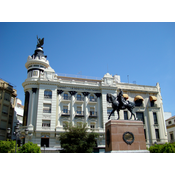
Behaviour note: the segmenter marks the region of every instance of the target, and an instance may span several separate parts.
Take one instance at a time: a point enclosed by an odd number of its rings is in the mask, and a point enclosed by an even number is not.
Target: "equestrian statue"
[[[118,116],[117,120],[120,119],[119,112],[121,110],[128,109],[131,113],[130,121],[132,119],[132,115],[134,115],[134,119],[137,120],[137,118],[136,118],[134,113],[133,112],[133,108],[135,107],[135,103],[133,102],[127,101],[124,99],[122,90],[120,88],[120,91],[118,95],[116,96],[118,97],[115,97],[111,94],[107,94],[107,101],[110,103],[112,103],[112,107],[113,109],[110,114],[108,118],[109,121],[110,117],[114,112],[116,110],[118,114]]]

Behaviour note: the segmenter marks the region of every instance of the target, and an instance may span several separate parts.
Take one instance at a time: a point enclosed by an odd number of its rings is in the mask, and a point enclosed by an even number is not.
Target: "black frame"
[[[134,141],[135,138],[133,133],[128,131],[123,134],[123,139],[125,142],[126,143],[131,145]],[[132,135],[133,138],[132,141],[128,141],[125,139],[125,135],[128,134]]]

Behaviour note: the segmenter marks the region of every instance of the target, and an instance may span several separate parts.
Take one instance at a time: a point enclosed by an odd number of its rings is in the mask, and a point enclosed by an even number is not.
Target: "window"
[[[159,133],[159,129],[155,129],[156,139],[158,141],[160,141]]]
[[[2,112],[4,114],[8,114],[8,106],[3,105]]]
[[[78,126],[82,126],[84,124],[81,122],[77,122],[76,125]]]
[[[128,120],[128,112],[126,111],[124,111],[124,120]]]
[[[90,101],[94,102],[95,100],[94,96],[92,95],[90,95]]]
[[[94,115],[95,114],[94,109],[92,106],[90,109],[90,115]]]
[[[47,99],[51,99],[52,97],[52,91],[50,90],[45,90],[44,93],[44,98]]]
[[[154,122],[154,124],[158,124],[157,117],[157,116],[156,112],[153,112]]]
[[[170,133],[170,141],[173,141],[174,139],[173,133]]]
[[[145,124],[144,120],[144,116],[143,112],[136,112],[136,116],[138,119],[139,120],[143,122],[143,124]]]
[[[63,106],[63,114],[68,114],[68,107],[67,106]]]
[[[62,124],[64,128],[68,122],[67,121],[63,121]]]
[[[150,103],[151,107],[154,107],[154,102],[153,99]]]
[[[90,128],[93,129],[95,128],[95,123],[90,122],[92,123],[90,123]]]
[[[81,107],[77,107],[77,113],[78,115],[82,115],[83,113],[82,108]]]
[[[77,100],[79,101],[83,101],[83,97],[81,97],[81,94],[77,94]]]
[[[168,120],[168,124],[171,124],[173,122],[169,121]]]
[[[51,113],[51,104],[43,104],[43,113]]]
[[[137,100],[135,102],[135,106],[140,107],[138,106],[142,106],[142,99]]]
[[[113,109],[111,108],[107,108],[107,114],[110,115],[110,113],[111,113]],[[113,114],[110,116],[114,116],[114,112]]]
[[[9,93],[5,93],[4,98],[6,101],[10,101],[10,94]]]
[[[50,127],[50,120],[42,120],[42,127]]]
[[[66,93],[64,93],[64,98],[63,96],[64,100],[68,100],[68,94]]]
[[[33,71],[33,76],[38,76],[38,71]]]

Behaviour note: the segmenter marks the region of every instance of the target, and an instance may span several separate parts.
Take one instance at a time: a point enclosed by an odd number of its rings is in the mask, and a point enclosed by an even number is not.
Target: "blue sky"
[[[127,76],[129,75],[129,83],[136,81],[136,84],[141,85],[146,85],[155,86],[158,81],[160,84],[164,110],[166,112],[170,112],[175,116],[175,102],[174,97],[175,77],[173,71],[175,64],[175,23],[154,23],[156,22],[136,23],[105,22],[83,23],[82,22],[76,23],[61,22],[51,23],[32,22],[20,23],[6,23],[0,22],[0,56],[1,62],[0,77],[10,82],[16,86],[18,97],[20,99],[24,102],[24,92],[22,84],[27,77],[27,69],[24,67],[28,56],[33,54],[37,43],[36,35],[40,38],[44,38],[44,53],[47,57],[52,68],[58,73],[77,74],[81,72],[82,75],[97,77],[102,77],[108,72],[113,75],[118,73],[121,77],[121,82],[128,82]]]

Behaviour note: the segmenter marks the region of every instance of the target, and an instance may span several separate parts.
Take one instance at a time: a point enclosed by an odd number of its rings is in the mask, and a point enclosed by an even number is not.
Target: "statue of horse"
[[[120,119],[119,112],[121,110],[128,109],[131,113],[130,121],[132,119],[132,115],[134,115],[134,119],[137,120],[137,118],[136,118],[134,113],[133,112],[133,108],[135,107],[135,103],[128,101],[123,102],[123,98],[124,100],[123,96],[120,95],[123,93],[118,93],[120,94],[116,97],[115,97],[111,94],[107,94],[107,101],[110,103],[112,103],[112,107],[113,109],[110,114],[108,118],[109,121],[110,117],[114,112],[116,110],[118,114],[118,116],[117,120]]]

